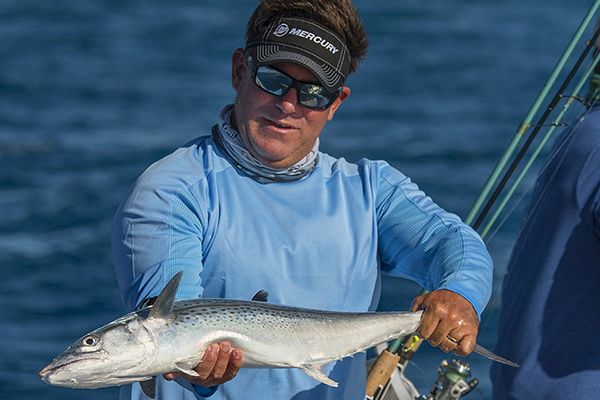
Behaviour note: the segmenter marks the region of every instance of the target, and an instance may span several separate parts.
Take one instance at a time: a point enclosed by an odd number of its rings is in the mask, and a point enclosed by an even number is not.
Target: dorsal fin
[[[179,271],[167,284],[163,289],[151,308],[148,318],[153,318],[168,319],[172,317],[172,310],[175,297],[183,272]]]
[[[265,290],[260,290],[253,296],[252,300],[254,301],[267,302],[268,300],[268,292]]]

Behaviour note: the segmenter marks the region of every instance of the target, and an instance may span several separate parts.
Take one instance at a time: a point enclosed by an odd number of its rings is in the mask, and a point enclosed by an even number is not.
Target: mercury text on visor
[[[313,33],[297,28],[288,29],[287,24],[282,24],[278,26],[274,33],[275,35],[280,37],[286,35],[284,34],[289,34],[305,38],[319,44],[328,50],[333,54],[336,54],[339,50],[335,46],[325,39]]]

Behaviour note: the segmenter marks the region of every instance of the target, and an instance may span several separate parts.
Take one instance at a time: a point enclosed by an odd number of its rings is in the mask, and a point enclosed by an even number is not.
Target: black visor
[[[246,52],[253,57],[256,67],[281,62],[291,62],[302,66],[313,72],[329,93],[338,93],[350,71],[351,63],[350,55],[345,43],[329,30],[311,21],[298,18],[278,18],[271,23],[265,31],[249,38],[246,47]]]

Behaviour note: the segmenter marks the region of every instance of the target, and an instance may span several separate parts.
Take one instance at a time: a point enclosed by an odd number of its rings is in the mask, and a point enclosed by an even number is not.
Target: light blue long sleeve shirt
[[[491,293],[492,261],[479,236],[456,216],[441,209],[404,175],[384,162],[363,160],[355,164],[320,153],[317,168],[303,179],[293,182],[263,184],[245,176],[235,168],[211,137],[200,137],[149,167],[136,182],[117,212],[113,234],[113,247],[116,272],[122,297],[128,309],[134,309],[145,299],[156,295],[175,273],[183,270],[183,278],[177,294],[177,299],[207,297],[250,299],[260,289],[268,290],[270,302],[292,306],[341,311],[373,311],[379,302],[381,272],[407,278],[430,290],[445,288],[460,294],[472,303],[478,314],[482,313]],[[365,391],[365,355],[360,354],[327,365],[323,372],[340,384],[339,388],[327,387],[295,369],[242,369],[235,379],[218,387],[210,399],[363,399]],[[200,387],[182,386],[159,378],[158,398],[194,399],[212,393]],[[138,383],[123,387],[120,398],[144,399]]]

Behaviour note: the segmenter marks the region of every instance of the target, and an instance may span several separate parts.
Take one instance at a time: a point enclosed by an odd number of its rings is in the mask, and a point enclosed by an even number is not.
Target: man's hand
[[[479,323],[477,314],[470,302],[460,295],[451,291],[442,289],[418,296],[413,300],[411,311],[424,310],[418,332],[419,336],[428,340],[432,346],[439,347],[445,352],[452,351],[458,355],[464,356],[472,352],[476,344]]]
[[[201,361],[193,370],[199,374],[199,377],[188,375],[178,371],[164,374],[164,378],[168,380],[172,380],[179,376],[182,376],[193,384],[209,387],[224,383],[234,378],[237,374],[243,363],[243,354],[240,349],[232,348],[230,342],[225,341],[223,342],[211,344],[206,350]]]

